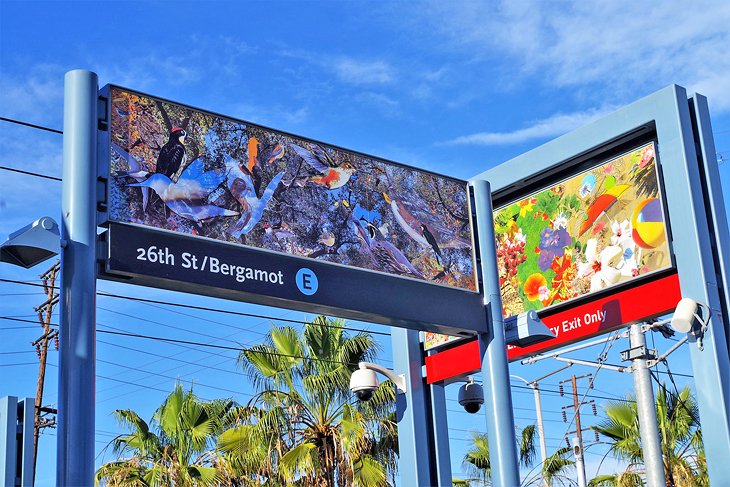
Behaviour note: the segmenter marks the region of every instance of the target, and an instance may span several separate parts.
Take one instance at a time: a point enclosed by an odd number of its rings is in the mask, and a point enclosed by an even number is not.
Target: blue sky
[[[539,2],[41,2],[0,1],[0,116],[61,129],[64,72],[78,67],[98,72],[101,84],[112,83],[418,167],[466,179],[674,82],[709,97],[717,150],[721,159],[730,158],[730,4],[719,0],[695,2],[691,9],[681,2]],[[195,381],[198,394],[211,399],[250,389],[235,367],[235,353],[209,351],[100,335],[98,374],[108,378],[97,381],[97,439],[99,450],[120,430],[109,415],[116,408],[133,408],[148,418],[177,378]],[[182,339],[249,344],[259,342],[270,321],[153,305],[131,305],[123,300],[104,297],[99,298],[98,322],[108,326]],[[60,216],[60,183],[0,170],[0,239],[40,215]],[[0,122],[0,165],[61,176],[61,136]],[[0,322],[0,352],[28,352],[0,355],[0,395],[34,396],[36,365],[10,365],[36,362],[29,342],[37,337],[39,329],[10,329],[23,323]],[[303,318],[299,313],[100,282],[100,291],[294,319]],[[447,388],[453,471],[458,477],[469,431],[485,430],[483,416],[466,416],[455,401],[457,385]],[[0,314],[33,318],[33,307],[43,300],[34,288],[0,282]],[[559,414],[568,399],[546,392],[544,402],[549,451],[559,445],[566,428]],[[593,394],[622,395],[631,389],[631,377],[601,370]],[[47,431],[42,442],[38,485],[53,484],[55,432]],[[523,426],[535,420],[531,392],[514,388],[516,422]],[[513,365],[513,372],[531,380],[560,367],[556,362],[545,361],[531,367]],[[23,271],[3,265],[0,279],[35,280],[41,269]],[[692,373],[685,348],[670,361],[674,372]],[[604,451],[600,445],[589,449],[588,476],[594,475]],[[45,403],[56,402],[56,367],[50,366]],[[545,388],[555,390],[568,371],[545,380]],[[392,363],[388,337],[382,341],[382,363]],[[627,344],[620,341],[609,352],[614,364]],[[601,349],[592,349],[579,355],[594,359]],[[610,472],[616,463],[606,460],[600,472]],[[726,164],[720,164],[723,181],[728,188]],[[387,327],[353,324],[387,332]],[[657,339],[658,349],[671,344]]]

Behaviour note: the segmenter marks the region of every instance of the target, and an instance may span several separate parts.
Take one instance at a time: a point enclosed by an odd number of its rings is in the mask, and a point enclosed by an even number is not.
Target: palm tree
[[[464,463],[468,472],[474,477],[468,481],[476,481],[484,485],[491,485],[491,466],[489,454],[489,446],[487,434],[483,433],[473,433],[473,447],[465,454]],[[568,448],[563,448],[556,451],[542,466],[542,474],[524,480],[523,485],[530,485],[541,480],[542,476],[548,483],[553,479],[560,478],[566,469],[574,463],[564,457],[572,450]],[[535,443],[536,431],[535,425],[528,425],[518,433],[519,462],[523,467],[528,467],[534,463],[536,455]]]
[[[697,404],[688,386],[677,392],[670,392],[662,385],[657,394],[656,401],[657,415],[665,475],[668,486],[694,486],[703,487],[709,485],[703,448]],[[641,444],[637,407],[633,397],[629,397],[627,401],[609,403],[604,409],[607,419],[594,428],[600,434],[607,438],[611,445],[609,452],[615,457],[629,462],[626,471],[618,475],[604,475],[592,480],[590,485],[641,485],[640,475],[643,471],[643,450]]]
[[[358,362],[370,360],[376,355],[376,345],[371,336],[363,331],[350,337],[343,329],[343,321],[320,316],[305,324],[302,334],[290,326],[273,326],[263,343],[242,351],[238,357],[243,370],[258,391],[247,405],[238,409],[234,426],[219,437],[218,447],[241,485],[360,486],[386,486],[395,471],[397,446],[393,413],[395,396],[394,386],[384,384],[368,403],[353,403],[349,390],[350,375],[357,367]]]
[[[109,486],[207,486],[218,485],[225,480],[224,469],[220,468],[221,460],[214,448],[216,437],[223,425],[222,420],[235,404],[229,400],[202,401],[193,394],[192,388],[186,391],[179,382],[155,413],[149,425],[133,410],[116,410],[114,413],[121,425],[131,429],[131,433],[118,436],[109,443],[119,459],[102,465],[95,474],[95,483]]]

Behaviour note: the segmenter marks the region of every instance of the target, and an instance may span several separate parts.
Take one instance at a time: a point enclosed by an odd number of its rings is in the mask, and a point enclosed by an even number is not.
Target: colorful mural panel
[[[250,247],[375,271],[476,292],[472,236],[466,183],[238,121],[113,87],[110,91],[111,118],[110,137],[109,219],[114,221],[136,224],[245,245]]]
[[[637,279],[672,266],[666,235],[665,220],[658,176],[654,143],[649,143],[541,191],[498,209],[494,213],[501,290],[504,316],[512,316],[527,310],[540,310]]]

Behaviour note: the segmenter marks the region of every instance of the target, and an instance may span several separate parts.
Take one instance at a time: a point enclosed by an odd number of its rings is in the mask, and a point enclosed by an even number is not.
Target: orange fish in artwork
[[[255,137],[250,137],[248,141],[248,169],[250,173],[257,162],[259,142]]]

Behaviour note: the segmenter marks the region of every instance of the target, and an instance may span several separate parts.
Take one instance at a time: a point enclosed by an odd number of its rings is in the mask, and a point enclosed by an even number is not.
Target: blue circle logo
[[[316,293],[318,289],[318,279],[315,273],[311,270],[307,268],[301,268],[297,273],[295,278],[297,286],[301,293],[310,296]]]

